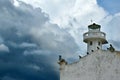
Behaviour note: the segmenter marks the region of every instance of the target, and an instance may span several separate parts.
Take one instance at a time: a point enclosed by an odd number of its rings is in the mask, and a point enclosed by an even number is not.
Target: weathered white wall
[[[113,52],[113,53],[109,51],[104,51],[98,50],[100,51],[93,52],[93,53],[86,56],[80,59],[81,60],[75,63],[66,65],[63,69],[60,70],[60,80],[120,80],[120,52]]]
[[[96,39],[92,39],[89,41],[89,43],[87,43],[87,52],[91,53],[92,51],[90,50],[96,51],[94,50],[98,50],[97,47],[99,47],[99,49],[102,49],[102,44],[100,45],[98,45],[98,42],[102,43],[102,41]],[[92,46],[91,44],[90,46],[90,41],[92,41]]]

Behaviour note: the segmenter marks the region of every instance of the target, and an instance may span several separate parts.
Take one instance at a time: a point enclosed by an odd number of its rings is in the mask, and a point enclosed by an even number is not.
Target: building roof
[[[97,29],[101,27],[101,26],[95,23],[94,23],[90,25],[89,24],[88,28],[93,29]]]

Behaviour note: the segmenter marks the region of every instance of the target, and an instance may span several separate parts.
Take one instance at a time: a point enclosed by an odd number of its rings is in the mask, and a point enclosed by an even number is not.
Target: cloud
[[[24,51],[24,55],[35,55],[33,54],[40,55],[49,55],[53,54],[49,51],[46,51],[38,49],[39,50],[28,50]]]
[[[51,1],[45,0],[33,0],[31,1],[23,0],[30,4],[25,3],[20,0],[18,2],[12,3],[15,1],[5,0],[0,0],[0,26],[0,43],[4,45],[1,46],[9,50],[9,54],[0,54],[0,79],[27,80],[34,80],[32,79],[39,80],[55,80],[59,79],[59,75],[57,61],[58,55],[63,55],[64,58],[72,58],[67,60],[73,60],[73,56],[74,57],[78,57],[79,54],[85,54],[85,51],[86,47],[84,43],[83,45],[83,39],[82,35],[86,30],[87,32],[87,26],[90,22],[91,18],[94,22],[101,23],[106,26],[102,28],[107,32],[114,30],[113,34],[117,35],[119,31],[117,31],[111,26],[117,26],[116,28],[118,28],[119,14],[112,16],[101,7],[97,4],[96,0],[87,1],[81,0],[70,0],[72,1],[66,0],[55,0]],[[119,39],[116,35],[115,37],[114,35],[113,40],[115,40]],[[34,6],[34,7],[30,5],[29,4],[35,5]]]
[[[84,43],[83,44],[82,34],[87,31],[87,25],[91,24],[91,19],[94,23],[95,22],[101,25],[102,25],[102,30],[107,33],[107,38],[109,42],[111,38],[112,37],[112,40],[118,40],[119,42],[119,36],[116,34],[119,34],[118,28],[119,28],[119,9],[115,6],[117,6],[119,2],[115,1],[114,2],[114,5],[112,2],[113,2],[113,1],[103,1],[102,0],[101,4],[99,0],[85,0],[87,1],[81,0],[70,0],[72,1],[66,0],[51,0],[53,1],[45,0],[35,0],[31,1],[27,0],[20,0],[32,5],[34,7],[41,7],[43,12],[45,12],[49,14],[51,22],[58,24],[60,28],[67,29],[67,32],[74,38],[75,42],[79,47],[80,51],[83,53],[85,53],[86,47]],[[111,8],[107,9],[107,12],[105,6],[109,7],[114,6],[114,10],[113,8],[112,10],[114,13],[115,14],[111,15]],[[103,3],[105,3],[108,5],[104,5],[106,4],[101,5]],[[109,32],[113,31],[112,32],[112,33]],[[111,6],[111,2],[112,3],[112,4]],[[107,3],[105,2],[109,2]],[[116,13],[114,12],[118,12]],[[113,36],[111,35],[115,35]]]
[[[78,47],[73,38],[66,30],[62,29],[61,29],[55,24],[46,23],[44,26],[44,27],[37,28],[33,28],[31,31],[32,34],[36,40],[42,49],[45,50],[45,49],[50,51],[54,53],[60,54],[64,54],[66,58],[67,56],[71,56],[73,55],[69,55],[76,52],[78,48]],[[37,35],[36,33],[37,31]]]
[[[102,27],[102,29],[106,32],[106,36],[109,43],[109,44],[113,44],[113,46],[117,49],[115,50],[120,50],[119,48],[120,38],[119,34],[120,24],[119,26],[120,18],[119,20],[120,16],[120,13],[115,13],[117,14],[107,16],[105,19],[103,19],[102,23],[101,21]]]
[[[0,44],[0,52],[9,52],[9,48],[5,45],[4,44]]]
[[[1,65],[0,70],[0,78],[1,80],[3,79],[7,79],[4,77],[8,76],[8,78],[18,80],[32,80],[34,79],[39,80],[43,79],[41,80],[47,80],[49,78],[51,80],[55,79],[56,80],[58,79],[58,72],[56,72],[56,70],[57,68],[52,64],[56,62],[54,58],[56,56],[54,55],[47,55],[39,54],[41,55],[36,55],[36,53],[32,52],[34,54],[30,55],[32,54],[27,55],[23,55],[24,49],[18,48],[10,47],[11,51],[10,50],[9,54],[0,54],[0,64],[1,62],[0,67]],[[52,71],[52,75],[51,73]]]
[[[80,0],[70,0],[72,1],[66,0],[51,0],[53,1],[46,0],[42,1],[44,0],[36,0],[32,1],[26,0],[20,0],[32,5],[34,7],[41,7],[43,12],[44,12],[48,13],[50,17],[50,21],[53,23],[55,23],[59,25],[59,27],[66,30],[66,32],[68,32],[73,38],[75,42],[79,47],[79,51],[81,51],[81,53],[87,53],[85,52],[86,48],[85,44],[83,42],[83,36],[82,36],[85,31],[87,31],[87,25],[90,24],[91,24],[91,19],[94,22],[100,23],[108,14],[108,12],[106,12],[103,8],[98,5],[96,0],[86,0],[88,1]]]
[[[34,69],[38,71],[40,70],[44,70],[43,69],[36,65],[30,64],[32,65],[28,65],[28,67]]]
[[[3,43],[4,41],[2,37],[0,35],[0,43]]]
[[[53,80],[59,79],[59,75],[58,68],[59,68],[57,64],[58,55],[63,54],[61,55],[65,54],[64,57],[70,57],[78,55],[79,54],[72,54],[75,53],[78,49],[78,45],[76,44],[74,39],[68,31],[67,33],[67,29],[62,29],[56,24],[51,23],[49,19],[49,16],[45,13],[39,8],[33,8],[32,6],[19,1],[19,6],[14,5],[12,1],[8,0],[1,0],[0,3],[0,12],[1,10],[0,17],[1,17],[0,22],[0,43],[3,44],[0,49],[9,50],[8,54],[0,54],[0,79],[4,79],[27,80],[34,80],[32,79],[39,80],[47,80],[47,79],[51,80],[55,79]]]
[[[52,64],[57,62],[56,61],[57,55],[53,56],[52,54],[49,56],[43,55],[46,53],[44,53],[40,55],[36,55],[34,51],[39,50],[43,51],[42,47],[39,46],[41,45],[40,43],[38,47],[38,43],[41,41],[35,39],[38,39],[34,37],[33,33],[31,33],[31,30],[35,28],[39,28],[39,30],[41,30],[40,28],[44,28],[44,24],[47,22],[49,22],[49,18],[45,13],[41,12],[41,10],[40,8],[34,9],[33,7],[22,2],[18,2],[21,3],[16,8],[10,0],[0,0],[0,22],[0,53],[3,53],[3,51],[6,51],[10,54],[0,54],[0,80],[40,80],[46,80],[48,79],[53,80],[53,79],[55,80],[59,78],[58,73],[54,65]],[[30,55],[24,55],[24,52],[28,50],[28,51],[31,50],[33,55],[29,54]],[[41,69],[44,69],[44,71],[39,70]],[[34,35],[36,33],[35,31]],[[51,24],[50,22],[49,24]],[[52,75],[51,73],[52,71]],[[60,28],[59,29],[60,31]]]
[[[53,1],[46,0],[42,1],[44,0],[38,0],[40,1],[36,0],[32,1],[26,0],[21,0],[19,1],[23,1],[34,6],[35,7],[40,7],[43,9],[41,10],[49,14],[50,18],[52,21],[52,22],[56,23],[60,25],[60,27],[67,27],[67,26],[69,23],[70,19],[77,19],[78,23],[79,21],[79,26],[84,26],[88,24],[89,24],[91,19],[94,21],[95,19],[95,22],[98,22],[104,18],[107,14],[107,13],[103,8],[98,5],[96,0],[90,0],[92,1],[86,0],[88,1],[80,0],[70,0],[72,1],[66,0],[51,0]],[[46,4],[48,5],[45,5]]]
[[[110,0],[112,1],[107,0],[103,1],[101,0],[97,0],[98,4],[101,6],[107,11],[111,14],[113,14],[113,15],[120,12],[119,6],[120,8],[119,2],[120,4],[119,0]]]
[[[120,13],[116,13],[116,14],[112,16],[110,20],[109,19],[108,23],[104,24],[105,25],[105,29],[109,36],[108,35],[108,39],[109,39],[113,38],[111,39],[115,41],[120,41],[120,37],[119,34],[118,36],[120,27],[119,23],[120,19],[119,20],[120,16]],[[113,33],[110,33],[111,32]]]
[[[4,76],[1,80],[17,80],[8,76]]]
[[[22,44],[19,46],[23,46],[23,41],[24,43],[24,45],[28,46],[28,44],[25,44],[25,42],[30,44],[29,45],[35,42],[35,44],[39,45],[41,49],[45,50],[45,49],[50,51],[54,53],[62,54],[66,54],[69,55],[69,53],[76,53],[76,51],[78,48],[77,44],[75,43],[74,39],[69,32],[66,31],[66,29],[61,29],[57,24],[53,24],[49,22],[49,16],[43,12],[42,12],[40,8],[35,8],[35,9],[31,6],[19,1],[19,7],[16,7],[10,3],[7,3],[12,7],[8,7],[8,5],[3,5],[5,9],[2,8],[1,10],[3,9],[2,13],[0,13],[0,15],[2,15],[3,18],[1,18],[0,24],[3,24],[4,28],[2,27],[0,27],[1,35],[7,43],[10,43],[14,46],[18,46],[16,45]],[[7,20],[3,16],[4,16],[6,15]],[[7,33],[4,32],[7,31]],[[12,44],[13,42],[14,44]],[[69,46],[70,45],[72,46]]]
[[[30,43],[24,42],[20,44],[19,47],[23,48],[27,48],[28,46],[28,48],[33,47],[31,48],[37,47],[37,45],[33,43]]]

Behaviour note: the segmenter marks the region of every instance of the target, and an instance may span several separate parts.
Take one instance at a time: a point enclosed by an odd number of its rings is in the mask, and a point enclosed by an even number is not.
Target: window
[[[91,52],[94,52],[94,50],[91,50]]]
[[[90,45],[92,45],[92,41],[90,41]]]
[[[100,42],[98,42],[99,47],[100,46]]]
[[[101,48],[97,47],[98,50]]]

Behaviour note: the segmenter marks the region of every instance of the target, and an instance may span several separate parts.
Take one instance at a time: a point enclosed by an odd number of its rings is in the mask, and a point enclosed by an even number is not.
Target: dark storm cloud
[[[2,7],[0,8],[1,12],[0,14],[1,18],[0,23],[1,27],[0,25],[1,36],[8,40],[9,39],[14,38],[14,41],[16,37],[18,38],[23,35],[28,34],[30,29],[32,28],[30,27],[36,27],[40,26],[45,23],[48,19],[48,17],[45,17],[45,14],[41,12],[41,9],[33,9],[32,7],[21,2],[21,7],[14,7],[10,1],[6,0],[7,1],[1,1],[1,3],[0,3]],[[16,41],[18,41],[17,39]],[[10,35],[12,36],[9,36]]]
[[[7,0],[0,0],[0,47],[1,49],[0,50],[5,49],[1,52],[0,53],[0,80],[57,80],[59,79],[59,75],[57,62],[57,58],[59,54],[69,55],[72,56],[72,55],[78,48],[74,40],[69,33],[64,30],[65,29],[60,29],[58,25],[54,24],[52,24],[49,22],[49,18],[47,14],[43,13],[40,8],[34,9],[33,7],[22,2],[18,2],[21,4],[20,5],[19,7],[15,7],[12,2],[13,1]]]
[[[32,52],[32,54],[26,55],[23,54],[25,50],[29,50],[30,49],[21,48],[23,49],[19,48],[15,48],[11,46],[8,45],[9,49],[10,47],[10,52],[8,53],[0,53],[0,80],[5,79],[6,79],[6,75],[8,79],[9,80],[9,78],[12,78],[16,80],[35,80],[33,79],[38,80],[48,80],[49,77],[49,80],[53,80],[53,79],[57,80],[59,79],[58,72],[56,72],[56,68],[51,64],[56,62],[53,58],[56,56],[52,55],[41,55],[38,53],[40,55],[33,55],[37,53]],[[46,54],[45,51],[44,54]]]
[[[16,7],[11,3],[7,1],[6,2],[2,1],[1,4],[5,7],[1,7],[2,13],[0,13],[1,17],[0,24],[1,24],[0,29],[0,36],[6,41],[17,43],[25,42],[29,42],[34,41],[43,49],[48,49],[52,51],[58,51],[59,48],[59,51],[62,51],[62,53],[72,53],[76,51],[75,49],[77,49],[77,46],[74,40],[71,36],[66,30],[62,29],[61,29],[55,24],[53,24],[49,23],[49,18],[46,13],[41,12],[41,10],[40,8],[34,9],[29,5],[26,4],[22,2],[20,2],[20,7]],[[66,48],[63,48],[63,44],[64,46]],[[72,46],[69,46],[70,45]]]
[[[57,80],[58,79],[57,75],[58,77],[58,73],[57,73],[51,68],[55,68],[50,64],[48,64],[54,61],[48,60],[50,58],[49,57],[43,56],[42,55],[38,56],[39,55],[34,55],[24,56],[20,55],[20,52],[16,52],[16,53],[13,52],[9,54],[4,54],[0,55],[1,60],[0,61],[0,75],[1,79],[6,76],[12,77],[16,79],[17,80],[35,80],[33,79],[38,80],[47,80],[49,77],[49,80],[53,80],[53,79]],[[15,55],[10,55],[13,54]],[[48,62],[46,61],[50,61]],[[52,75],[51,73],[52,71]],[[17,57],[18,56],[20,57]]]

